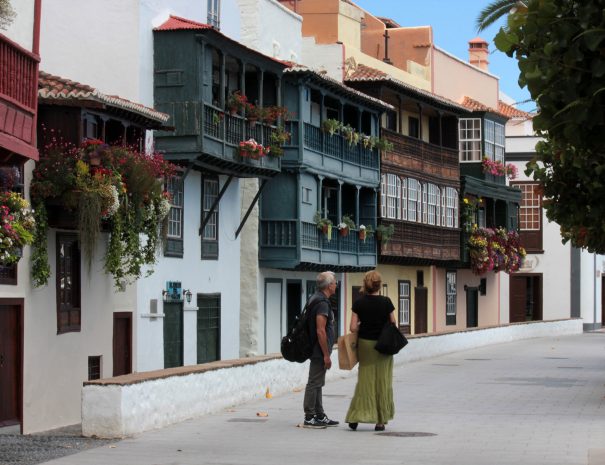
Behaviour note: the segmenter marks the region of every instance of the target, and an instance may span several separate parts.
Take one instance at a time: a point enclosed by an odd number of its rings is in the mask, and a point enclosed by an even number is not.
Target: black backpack
[[[284,359],[291,362],[303,363],[311,357],[313,350],[312,338],[310,338],[308,321],[312,312],[309,305],[308,301],[300,315],[296,317],[296,321],[288,333],[281,339],[281,353]]]

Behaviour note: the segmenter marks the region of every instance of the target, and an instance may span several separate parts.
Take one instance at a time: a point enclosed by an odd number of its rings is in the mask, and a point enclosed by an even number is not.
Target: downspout
[[[593,253],[593,261],[594,271],[593,275],[594,299],[593,306],[594,310],[593,325],[593,330],[597,330],[597,274],[597,266],[596,253]]]

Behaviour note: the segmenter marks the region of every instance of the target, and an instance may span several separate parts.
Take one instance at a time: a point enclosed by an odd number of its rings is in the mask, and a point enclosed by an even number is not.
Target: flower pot
[[[339,234],[341,237],[345,237],[348,236],[349,232],[349,228],[347,227],[339,229]]]
[[[366,230],[360,230],[358,233],[358,235],[359,239],[365,242],[366,238]]]
[[[321,230],[323,234],[327,235],[328,234],[329,226],[328,224],[322,224],[321,226]]]
[[[376,231],[375,236],[376,234],[376,239],[379,241],[383,240],[382,239],[382,232],[378,231]]]

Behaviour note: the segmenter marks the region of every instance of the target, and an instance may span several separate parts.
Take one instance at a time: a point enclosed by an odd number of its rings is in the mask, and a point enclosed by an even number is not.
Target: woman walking
[[[393,356],[380,354],[374,347],[382,329],[387,322],[395,322],[393,302],[387,297],[379,295],[381,287],[381,275],[376,271],[370,271],[365,274],[362,289],[362,297],[353,303],[350,332],[358,332],[358,358],[359,362],[358,379],[354,395],[345,420],[352,430],[356,430],[359,423],[375,423],[375,431],[384,431],[386,423],[394,417],[394,407],[392,386]]]

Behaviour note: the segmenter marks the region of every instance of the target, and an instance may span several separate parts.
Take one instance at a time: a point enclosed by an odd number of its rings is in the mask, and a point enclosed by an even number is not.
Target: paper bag
[[[338,338],[338,350],[339,368],[345,370],[352,370],[358,362],[357,351],[357,333],[349,333]]]

